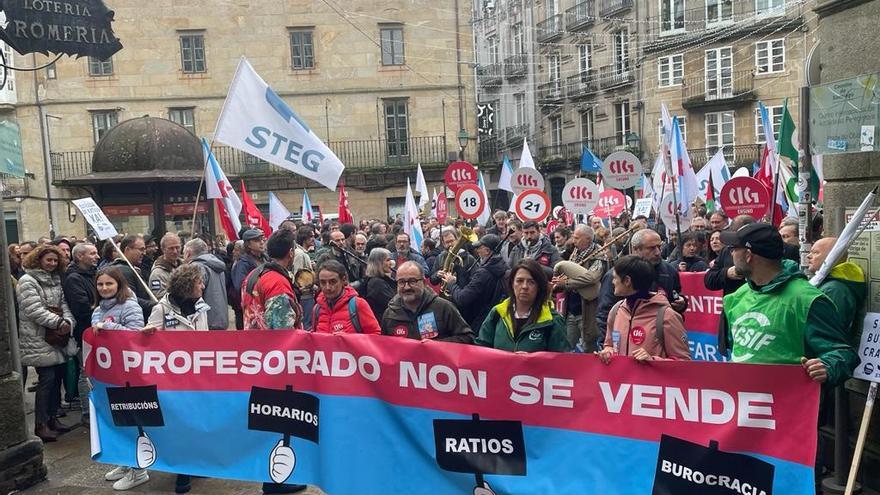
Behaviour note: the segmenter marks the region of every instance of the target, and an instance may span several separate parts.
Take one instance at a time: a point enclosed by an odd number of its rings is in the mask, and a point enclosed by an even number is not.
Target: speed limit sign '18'
[[[511,186],[515,194],[520,194],[527,190],[536,189],[543,190],[545,186],[545,182],[543,176],[535,168],[521,167],[514,172],[511,177]]]
[[[550,199],[544,191],[536,189],[528,189],[517,195],[514,207],[517,215],[524,221],[543,221],[550,214]]]
[[[484,197],[482,192],[477,185],[470,184],[465,184],[460,186],[456,192],[455,201],[456,199],[456,206],[461,217],[467,219],[473,219],[479,217],[486,207]]]
[[[599,190],[595,183],[588,179],[584,178],[577,178],[568,182],[565,186],[562,192],[562,198],[565,208],[574,214],[589,215],[599,200]]]
[[[599,200],[592,213],[600,218],[607,218],[616,217],[624,211],[626,203],[625,197],[620,191],[608,189],[602,192],[599,196]]]
[[[606,183],[606,187],[622,190],[635,186],[641,181],[643,171],[641,163],[637,157],[631,153],[624,151],[619,151],[611,154],[602,162],[602,176]]]

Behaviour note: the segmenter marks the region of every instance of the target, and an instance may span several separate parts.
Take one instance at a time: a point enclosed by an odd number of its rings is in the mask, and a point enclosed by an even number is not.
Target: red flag
[[[773,196],[774,188],[774,178],[773,168],[770,162],[770,151],[765,144],[762,148],[761,164],[754,178],[758,180],[765,188],[768,192],[768,196]],[[778,203],[773,209],[774,213],[772,221],[772,225],[779,226],[783,218],[782,208]],[[760,222],[763,219],[755,219]]]
[[[219,198],[215,198],[214,203],[219,215],[221,222],[221,226],[226,234],[227,238],[232,241],[238,240],[238,234],[226,210],[223,200]]]
[[[269,223],[257,207],[247,192],[243,180],[241,180],[241,184],[243,208],[245,215],[245,222],[248,227],[261,229],[267,237],[272,231]]]
[[[349,207],[348,198],[345,188],[344,182],[341,182],[339,186],[338,199],[339,204],[338,207],[338,220],[340,224],[354,224],[354,220]]]

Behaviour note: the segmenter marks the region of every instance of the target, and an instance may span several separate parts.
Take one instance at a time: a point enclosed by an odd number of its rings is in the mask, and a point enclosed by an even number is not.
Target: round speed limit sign
[[[456,206],[461,217],[467,219],[474,219],[480,216],[486,206],[483,194],[477,185],[469,184],[465,184],[459,186],[455,196]]]
[[[540,222],[547,218],[550,212],[550,199],[544,191],[536,189],[528,189],[517,195],[514,207],[516,214],[524,221],[535,221]]]

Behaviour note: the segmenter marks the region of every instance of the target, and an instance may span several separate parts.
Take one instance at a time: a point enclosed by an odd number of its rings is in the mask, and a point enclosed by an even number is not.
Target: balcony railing
[[[579,163],[583,153],[583,147],[586,145],[595,155],[601,159],[613,152],[619,150],[626,149],[625,145],[621,144],[622,140],[616,136],[611,137],[597,138],[569,143],[556,145],[543,146],[539,148],[539,156],[542,161],[554,161],[561,160],[570,161]],[[641,150],[631,150],[639,153]]]
[[[749,167],[754,163],[760,161],[761,149],[761,144],[742,144],[740,145],[729,145],[724,147],[724,153],[728,166],[732,169],[738,167]],[[709,161],[714,156],[717,151],[717,147],[708,147],[710,148],[691,149],[687,151],[694,167],[697,171]]]
[[[616,13],[625,9],[631,9],[633,6],[633,0],[601,0],[600,5],[600,16],[605,16]]]
[[[477,68],[477,74],[480,79],[481,84],[488,85],[496,84],[500,83],[504,72],[503,64],[493,63],[491,64],[479,65]]]
[[[599,75],[600,85],[602,89],[606,89],[632,83],[634,80],[634,74],[627,62],[623,64],[613,64],[604,66],[600,68]]]
[[[515,147],[521,144],[528,135],[529,133],[529,124],[520,124],[505,128],[504,133],[504,145],[508,147]]]
[[[540,104],[544,104],[557,102],[563,99],[564,95],[563,90],[563,84],[561,79],[559,79],[538,85],[537,97]]]
[[[20,197],[25,197],[29,195],[28,179],[25,177],[21,178],[6,174],[0,174],[0,192],[2,192],[2,197],[5,199]]]
[[[738,71],[725,74],[716,74],[708,76],[699,76],[684,79],[682,85],[683,108],[691,108],[718,102],[742,100],[749,100],[753,98],[753,82],[754,76],[751,71]]]
[[[485,136],[481,136],[478,146],[478,158],[480,163],[489,162],[494,162],[498,161],[501,148],[501,144],[496,136],[489,137]]]
[[[537,34],[538,42],[546,42],[562,35],[563,31],[563,18],[562,14],[556,14],[542,21],[537,24]]]
[[[567,96],[572,99],[576,99],[588,96],[595,93],[599,90],[599,81],[594,70],[588,70],[567,78]]]
[[[595,0],[585,0],[578,3],[573,7],[566,10],[565,17],[566,30],[573,31],[581,29],[589,26],[595,22]]]
[[[518,54],[506,58],[504,63],[505,69],[504,67],[505,74],[508,79],[512,78],[525,76],[528,72],[528,54]]]
[[[403,140],[390,142],[386,139],[370,140],[333,141],[327,143],[348,170],[365,171],[387,167],[405,167],[416,163],[427,164],[439,164],[447,162],[447,144],[444,136],[428,136],[424,137],[413,137]],[[228,176],[246,177],[252,175],[285,175],[293,173],[244,152],[227,146],[214,146],[212,150],[220,166]],[[92,151],[51,152],[51,161],[54,183],[58,184],[68,179],[89,174],[92,170]]]

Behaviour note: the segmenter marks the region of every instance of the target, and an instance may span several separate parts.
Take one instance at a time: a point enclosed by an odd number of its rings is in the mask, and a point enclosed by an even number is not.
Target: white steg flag
[[[526,137],[524,139],[523,149],[520,160],[519,167],[537,168],[536,167],[528,145]]]
[[[268,85],[254,70],[250,63],[242,56],[232,82],[215,130],[216,140],[315,181],[332,190],[336,189],[340,177],[345,167],[339,159],[306,124]]]
[[[416,190],[419,194],[418,206],[421,210],[430,199],[426,183],[422,169],[420,163],[419,163],[417,167]]]
[[[273,231],[278,230],[281,223],[290,217],[290,212],[283,204],[274,193],[270,191],[268,194],[269,202],[269,223]]]

